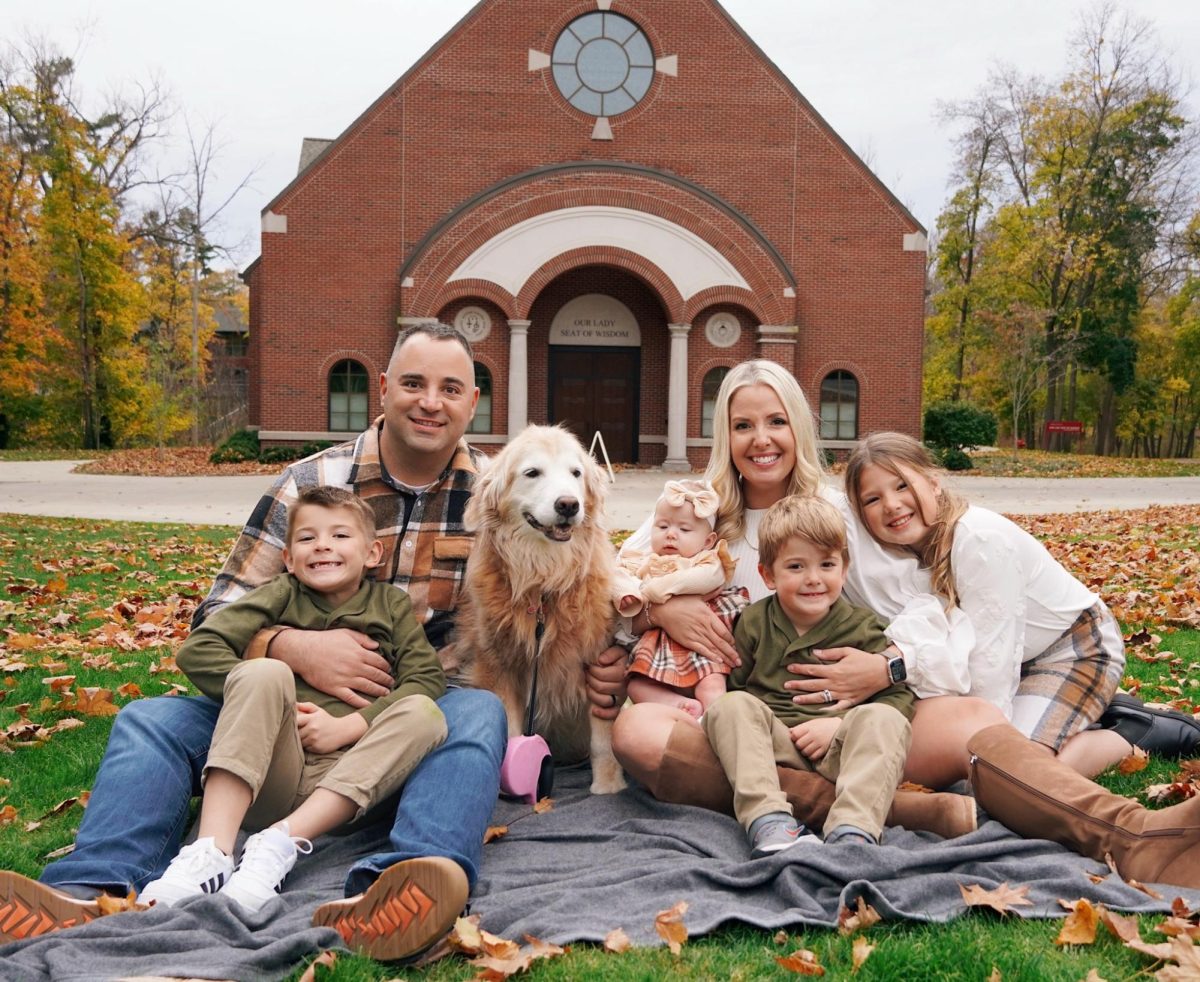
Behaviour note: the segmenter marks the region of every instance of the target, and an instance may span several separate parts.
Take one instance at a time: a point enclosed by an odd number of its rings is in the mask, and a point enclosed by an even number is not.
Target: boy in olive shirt
[[[288,571],[213,613],[189,637],[177,654],[177,664],[204,694],[223,703],[203,774],[204,790],[197,841],[184,847],[159,879],[147,885],[139,900],[172,905],[193,895],[220,891],[253,912],[276,894],[300,852],[311,852],[311,839],[359,817],[401,787],[416,765],[446,738],[445,718],[434,702],[446,691],[441,662],[414,616],[408,595],[390,584],[365,578],[366,570],[380,563],[382,552],[370,506],[353,493],[336,487],[312,487],[301,492],[289,515],[284,562]],[[250,644],[263,628],[278,625],[305,630],[349,628],[370,637],[391,667],[393,691],[358,710],[307,685],[281,661],[266,658]],[[263,829],[247,839],[236,871],[231,856],[238,828]]]
[[[803,825],[795,821],[778,781],[776,765],[813,770],[836,782],[836,797],[824,827],[826,842],[877,843],[902,772],[910,742],[914,697],[906,685],[892,685],[844,713],[795,704],[783,684],[792,677],[785,667],[790,663],[818,661],[812,650],[847,646],[880,653],[888,646],[883,623],[873,612],[850,605],[841,595],[849,559],[844,521],[834,506],[815,495],[780,499],[764,516],[759,531],[759,573],[774,594],[745,608],[734,628],[734,638],[742,663],[729,677],[730,690],[707,710],[701,724],[734,790],[734,811],[746,830],[756,859],[798,844],[820,841]]]

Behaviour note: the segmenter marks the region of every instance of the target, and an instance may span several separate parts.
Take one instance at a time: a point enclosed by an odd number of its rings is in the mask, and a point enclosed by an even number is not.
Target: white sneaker
[[[171,862],[160,878],[147,885],[139,895],[138,902],[145,904],[153,903],[170,907],[192,896],[220,891],[233,872],[234,866],[232,858],[216,848],[214,837],[205,837],[183,847]]]
[[[312,843],[307,839],[290,836],[286,823],[281,823],[247,838],[240,861],[222,892],[250,912],[256,912],[278,893],[286,876],[294,866],[300,853],[307,854],[312,852]]]

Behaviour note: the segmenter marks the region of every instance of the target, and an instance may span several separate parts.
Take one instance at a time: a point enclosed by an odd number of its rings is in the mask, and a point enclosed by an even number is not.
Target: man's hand
[[[335,717],[313,703],[298,702],[296,706],[298,731],[302,746],[307,751],[315,753],[330,753],[355,743],[366,733],[369,724],[359,713],[352,713],[343,717]]]
[[[789,732],[796,749],[809,760],[814,762],[822,759],[826,754],[838,729],[842,722],[842,718],[830,718],[810,720],[792,727]]]
[[[617,646],[612,646],[602,652],[594,664],[586,666],[586,685],[592,713],[598,718],[610,720],[617,716],[626,697],[625,669],[627,656],[625,650]]]
[[[722,662],[732,668],[742,664],[733,642],[732,635],[726,626],[701,597],[690,595],[674,596],[661,605],[654,605],[651,615],[654,624],[662,628],[673,641],[715,662]]]
[[[803,678],[786,682],[784,687],[797,693],[792,702],[802,705],[828,705],[840,712],[853,707],[890,684],[885,657],[849,647],[840,647],[814,652],[822,664],[788,664],[787,670]],[[826,689],[833,697],[832,703],[825,698]]]
[[[314,688],[334,697],[356,709],[369,705],[372,700],[388,694],[393,684],[387,661],[377,651],[379,644],[365,634],[345,628],[311,631],[295,629],[283,631],[275,636],[270,645],[268,656],[282,661]]]

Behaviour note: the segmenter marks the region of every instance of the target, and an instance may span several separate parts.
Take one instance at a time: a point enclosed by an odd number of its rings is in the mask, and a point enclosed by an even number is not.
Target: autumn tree
[[[42,434],[35,434],[39,381],[47,372],[47,350],[54,346],[55,325],[44,313],[43,285],[46,278],[43,257],[39,249],[40,228],[38,175],[33,152],[21,137],[17,121],[25,115],[35,98],[34,92],[16,81],[8,66],[0,65],[0,200],[0,447]]]
[[[144,357],[135,339],[143,317],[143,295],[128,263],[128,242],[122,224],[122,207],[130,192],[145,182],[140,160],[147,143],[156,137],[166,111],[157,87],[140,88],[132,97],[116,96],[99,113],[84,113],[73,93],[74,66],[71,60],[34,44],[8,53],[4,75],[5,113],[12,154],[24,161],[38,200],[25,202],[25,221],[37,223],[36,250],[42,279],[40,300],[44,317],[53,324],[53,348],[46,347],[44,372],[38,383],[38,424],[57,441],[90,448],[145,439]]]
[[[967,343],[971,312],[980,313],[984,300],[993,319],[1008,311],[1042,310],[1040,360],[1044,367],[1041,397],[1045,421],[1076,414],[1079,374],[1087,374],[1096,386],[1095,437],[1098,452],[1114,450],[1119,398],[1137,378],[1137,317],[1150,296],[1162,290],[1178,267],[1171,245],[1189,195],[1194,131],[1182,112],[1179,82],[1158,56],[1148,27],[1103,4],[1085,17],[1073,42],[1072,64],[1061,80],[1051,85],[1007,71],[996,73],[975,101],[952,108],[952,115],[964,124],[962,160],[977,166],[960,169],[960,182],[938,224],[957,235],[943,234],[945,262],[939,266],[938,312],[956,309],[962,329],[949,333],[950,343]],[[980,359],[990,363],[1000,352],[993,350]],[[988,347],[986,335],[970,342]]]

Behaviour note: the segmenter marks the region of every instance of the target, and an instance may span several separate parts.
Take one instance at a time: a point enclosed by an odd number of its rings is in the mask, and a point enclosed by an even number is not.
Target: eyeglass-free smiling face
[[[877,464],[870,464],[863,468],[859,482],[858,496],[864,522],[872,536],[883,543],[917,549],[923,545],[932,531],[931,526],[938,512],[937,497],[941,487],[937,479],[897,463],[894,471]]]
[[[827,549],[799,536],[792,536],[782,547],[771,566],[759,565],[760,574],[767,587],[775,591],[781,607],[799,633],[818,624],[841,595],[846,575],[845,562],[840,552]]]
[[[742,478],[746,505],[751,508],[767,508],[786,494],[796,463],[796,441],[785,409],[775,390],[762,382],[740,388],[732,396],[729,403],[730,431],[730,451],[733,463]]]

